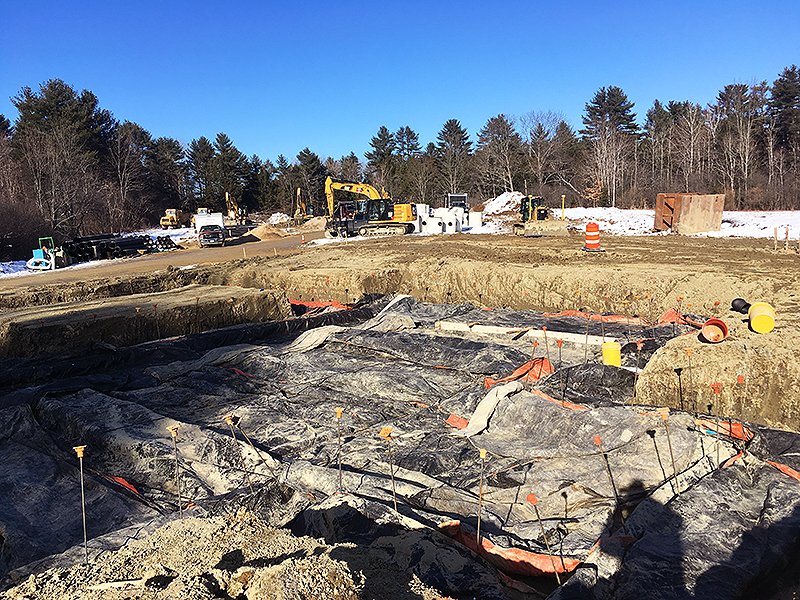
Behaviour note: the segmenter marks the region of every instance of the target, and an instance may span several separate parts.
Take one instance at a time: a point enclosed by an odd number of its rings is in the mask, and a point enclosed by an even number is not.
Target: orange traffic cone
[[[305,244],[305,239],[304,234],[301,234],[301,243]]]

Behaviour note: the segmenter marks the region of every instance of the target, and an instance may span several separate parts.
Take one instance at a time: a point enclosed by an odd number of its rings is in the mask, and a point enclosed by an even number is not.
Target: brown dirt
[[[682,295],[681,310],[724,319],[731,331],[727,341],[707,345],[694,334],[675,339],[656,354],[638,379],[638,401],[680,408],[675,369],[688,367],[687,348],[693,348],[691,390],[684,376],[684,408],[694,408],[735,416],[781,428],[797,430],[800,419],[800,359],[797,342],[800,331],[800,302],[796,293],[800,276],[800,256],[795,252],[773,251],[771,240],[694,238],[681,236],[627,237],[602,236],[603,253],[582,252],[583,237],[574,233],[569,236],[526,238],[508,235],[407,236],[320,245],[298,244],[298,236],[217,249],[185,250],[164,256],[118,261],[91,268],[0,280],[0,309],[129,295],[131,281],[134,291],[162,292],[193,284],[271,291],[270,298],[352,301],[365,293],[408,293],[425,302],[471,302],[479,306],[552,311],[577,308],[637,315],[650,320],[676,304]],[[777,312],[775,331],[760,335],[750,330],[743,315],[728,310],[735,297],[769,302]],[[715,398],[709,385],[717,380],[723,384],[722,394]],[[743,387],[736,386],[737,374],[746,377]],[[181,270],[165,268],[182,264],[195,266]],[[198,293],[192,291],[187,298],[193,304]],[[305,235],[308,241],[322,234]]]
[[[255,517],[243,511],[234,516],[207,519],[189,518],[172,522],[160,528],[152,535],[85,565],[79,565],[69,569],[57,568],[35,575],[0,596],[9,600],[71,598],[117,600],[136,598],[143,600],[238,598],[246,600],[333,600],[412,599],[433,600],[442,597],[439,593],[423,584],[415,577],[387,564],[368,550],[352,544],[325,545],[322,541],[306,537],[296,537],[285,530],[267,527]]]

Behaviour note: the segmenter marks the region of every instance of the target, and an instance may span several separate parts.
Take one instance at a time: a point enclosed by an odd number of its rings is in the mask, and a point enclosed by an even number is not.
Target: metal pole
[[[235,433],[233,426],[233,416],[230,414],[224,417],[225,422],[229,425],[234,442],[238,451],[242,468],[245,474],[251,493],[255,493],[254,492],[250,478],[245,463],[241,449],[236,438]]]
[[[338,467],[338,476],[339,490],[341,493],[343,488],[342,483],[342,474],[341,451],[342,446],[341,429],[341,419],[344,409],[341,407],[336,407],[335,409],[337,421],[338,435],[338,451],[337,455]]]
[[[664,424],[668,442],[673,469],[676,490],[678,495],[680,495],[680,489],[677,474],[677,470],[673,450],[671,443],[671,439],[667,423],[669,412],[669,408],[657,408],[657,412],[661,417]]]
[[[605,453],[603,450],[600,436],[594,436],[594,442],[599,447],[604,463],[609,480],[611,484],[616,504],[620,509],[620,517],[622,524],[623,532],[627,535],[624,516],[622,513],[622,507],[617,492],[611,471],[610,466]]]
[[[176,475],[176,484],[178,500],[179,516],[182,520],[182,503],[180,486],[178,453],[176,440],[177,436],[177,431],[180,425],[178,423],[167,427],[171,434],[173,442],[175,455]]]
[[[85,501],[84,479],[83,474],[83,459],[84,451],[87,446],[83,445],[81,446],[77,446],[73,448],[79,458],[80,474],[81,496],[82,519],[83,525],[84,550],[85,558],[85,564],[89,563],[88,555],[87,540]]]
[[[482,493],[485,459],[487,453],[486,449],[480,448],[481,468],[479,490],[479,499],[477,519],[477,524],[476,545],[479,552],[481,545],[480,531],[481,525],[482,501]]]
[[[559,574],[556,568],[552,552],[543,525],[537,505],[538,501],[534,493],[530,493],[526,498],[534,507],[543,537],[557,582],[560,586],[561,583]]]

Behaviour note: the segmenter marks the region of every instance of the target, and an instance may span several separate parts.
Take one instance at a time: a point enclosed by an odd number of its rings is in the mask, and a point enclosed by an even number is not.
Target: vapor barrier
[[[114,545],[107,532],[175,514],[179,507],[213,514],[247,506],[269,523],[290,527],[293,532],[361,544],[449,594],[500,599],[512,594],[569,598],[675,597],[675,589],[686,596],[734,598],[781,568],[800,538],[800,523],[799,436],[719,418],[636,405],[633,370],[673,336],[697,330],[683,323],[657,325],[520,311],[480,310],[471,305],[432,305],[403,298],[375,298],[361,307],[273,324],[238,327],[126,349],[77,363],[56,360],[40,385],[24,387],[23,372],[34,378],[42,361],[18,361],[4,371],[4,419],[1,520],[3,525],[3,571],[29,572],[21,566],[82,541],[78,462],[71,447],[84,443],[88,525],[97,553]],[[623,369],[601,364],[598,344],[584,343],[590,335],[623,340]],[[177,425],[178,479],[170,427]],[[545,327],[548,337],[529,338],[527,332]],[[467,326],[458,331],[441,328],[444,321]],[[535,380],[526,374],[553,372]]]

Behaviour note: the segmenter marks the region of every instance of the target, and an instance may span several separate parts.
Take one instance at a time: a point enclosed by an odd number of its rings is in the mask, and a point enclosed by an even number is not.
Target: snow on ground
[[[747,212],[743,211],[724,211],[721,231],[693,234],[700,237],[773,238],[777,227],[779,240],[785,240],[787,226],[790,240],[797,240],[800,236],[800,211]],[[653,230],[655,211],[650,209],[639,210],[602,207],[594,208],[565,208],[563,215],[575,229],[583,230],[590,220],[599,224],[601,233],[616,235],[666,235],[668,232],[657,232]],[[483,225],[464,231],[473,234],[509,234],[512,224],[517,218],[522,192],[507,192],[485,203]],[[138,232],[132,235],[169,236],[177,244],[196,239],[196,233],[192,227],[169,230],[156,228]],[[7,277],[29,272],[25,267],[25,261],[0,262],[0,277]],[[358,242],[369,238],[355,237],[346,240],[336,239],[321,239],[310,242],[316,245]],[[266,223],[274,226],[289,221],[289,216],[283,213],[273,213]],[[561,218],[561,207],[551,207],[554,218]],[[90,263],[82,263],[68,268],[76,268]]]

